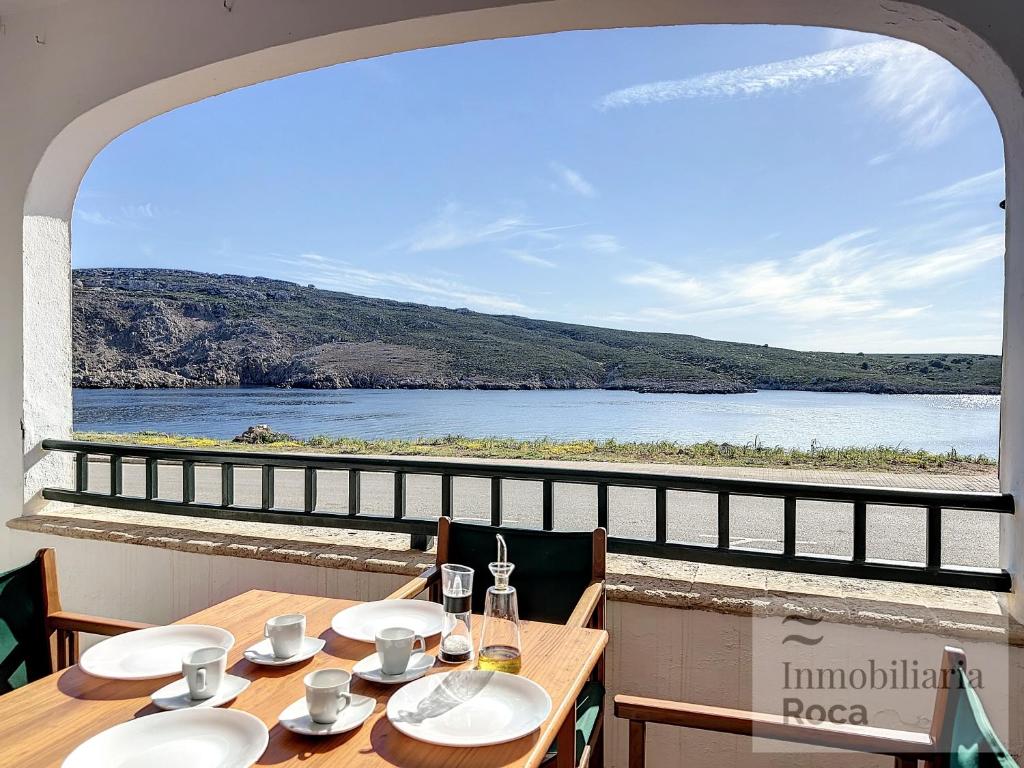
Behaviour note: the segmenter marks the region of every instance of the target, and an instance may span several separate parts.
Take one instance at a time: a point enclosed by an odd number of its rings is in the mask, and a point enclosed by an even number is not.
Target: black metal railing
[[[248,521],[355,528],[412,534],[414,547],[427,548],[437,522],[406,515],[406,487],[409,476],[440,476],[440,515],[453,516],[453,481],[456,476],[490,480],[490,525],[503,525],[502,485],[504,481],[532,481],[541,483],[541,528],[555,529],[554,485],[561,484],[596,486],[598,525],[609,529],[609,489],[618,487],[654,489],[654,539],[609,536],[609,550],[615,553],[796,572],[1001,591],[1010,589],[1010,575],[1004,570],[943,564],[943,515],[945,510],[963,510],[980,514],[1014,514],[1013,497],[1002,494],[955,491],[920,490],[684,476],[666,473],[405,458],[384,458],[146,447],[67,440],[44,440],[43,449],[73,453],[75,465],[73,488],[45,488],[42,496],[50,500],[179,515]],[[873,505],[919,508],[926,511],[924,563],[891,562],[867,558],[868,508]],[[846,503],[851,505],[853,549],[846,557],[805,554],[797,552],[797,504],[804,501]],[[730,545],[730,501],[736,496],[777,498],[783,501],[782,551],[763,551]],[[668,541],[668,491],[701,492],[717,496],[717,543],[705,545]],[[392,515],[370,515],[361,511],[361,473],[388,473],[394,480]],[[347,513],[326,512],[319,508],[317,473],[324,470],[348,472]],[[283,509],[275,506],[275,474],[277,470],[303,470],[303,509]],[[235,467],[259,467],[262,476],[259,507],[235,503]],[[221,490],[219,503],[196,500],[196,466],[220,466]],[[159,464],[181,465],[182,474],[181,501],[159,498]],[[123,490],[124,461],[144,463],[144,496],[126,496]],[[109,462],[110,488],[104,493],[89,490],[89,457],[103,457]]]

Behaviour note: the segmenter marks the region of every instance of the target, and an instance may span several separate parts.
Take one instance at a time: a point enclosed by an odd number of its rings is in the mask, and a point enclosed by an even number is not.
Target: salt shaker
[[[442,564],[441,571],[444,615],[443,619],[439,658],[444,662],[455,664],[473,660],[473,647],[471,631],[472,611],[472,588],[474,571],[471,567],[455,564]]]

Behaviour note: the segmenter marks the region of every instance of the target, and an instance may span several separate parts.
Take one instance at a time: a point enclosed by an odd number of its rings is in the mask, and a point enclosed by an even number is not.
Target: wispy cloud
[[[75,209],[74,215],[84,222],[96,225],[107,226],[136,227],[141,226],[142,221],[156,218],[159,214],[157,207],[151,203],[133,204],[122,205],[118,213],[112,216],[97,210],[91,210]]]
[[[277,265],[286,267],[289,275],[302,275],[302,282],[310,281],[322,288],[366,295],[373,295],[451,307],[466,307],[483,312],[500,313],[538,314],[515,298],[472,286],[447,278],[396,271],[374,271],[314,253],[306,253],[293,257],[285,257],[274,259]]]
[[[555,262],[537,255],[527,250],[519,249],[505,249],[503,252],[507,255],[524,263],[547,268],[554,268],[557,266]]]
[[[102,226],[110,226],[117,223],[115,221],[101,212],[78,209],[75,208],[74,215],[82,221],[90,224]]]
[[[719,99],[751,97],[792,91],[859,78],[868,80],[867,102],[882,114],[902,126],[905,138],[912,143],[924,146],[936,144],[947,137],[959,118],[961,112],[952,104],[963,79],[953,66],[937,55],[918,45],[901,41],[882,40],[829,49],[815,54],[758,65],[718,71],[676,80],[666,80],[640,84],[610,92],[598,100],[598,109],[607,110],[687,99]]]
[[[640,271],[621,276],[620,281],[678,301],[671,307],[649,307],[635,314],[645,321],[685,320],[760,315],[787,320],[846,320],[868,317],[878,320],[906,319],[924,314],[930,306],[907,298],[908,292],[960,278],[1003,256],[1004,236],[1000,233],[976,231],[963,241],[940,249],[909,253],[874,238],[872,231],[859,231],[838,237],[785,260],[762,260],[719,270],[707,276],[696,276],[662,264],[652,264]]]
[[[562,186],[576,194],[585,197],[592,198],[597,196],[597,191],[593,185],[582,176],[579,172],[558,163],[551,163],[552,169],[556,174]]]
[[[595,233],[584,237],[582,243],[584,248],[593,252],[604,254],[614,254],[622,251],[623,247],[617,237],[611,234],[603,233]]]
[[[149,202],[142,204],[133,204],[122,206],[121,212],[124,217],[131,219],[151,219],[156,217],[158,213],[156,206]]]
[[[993,170],[964,179],[924,194],[909,199],[906,203],[932,203],[942,205],[956,204],[968,199],[985,194],[1002,199],[1005,189],[1005,173],[1003,168]]]
[[[415,252],[452,250],[504,238],[524,231],[530,226],[530,222],[520,215],[505,215],[494,218],[484,218],[454,202],[450,202],[443,206],[434,218],[419,228],[408,244],[408,251]]]

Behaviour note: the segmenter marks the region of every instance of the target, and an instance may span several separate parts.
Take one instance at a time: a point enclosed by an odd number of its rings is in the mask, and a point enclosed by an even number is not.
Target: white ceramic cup
[[[182,663],[182,672],[188,686],[190,698],[197,700],[209,699],[215,695],[223,682],[226,671],[227,650],[219,647],[206,647],[193,651],[184,657]]]
[[[375,642],[382,673],[386,675],[401,675],[407,670],[412,653],[417,646],[420,653],[426,653],[426,646],[425,639],[410,629],[401,627],[384,628],[376,633]]]
[[[352,675],[343,669],[329,669],[315,670],[304,677],[308,713],[313,721],[322,724],[330,724],[335,722],[341,713],[351,702],[350,686]]]
[[[306,617],[302,614],[288,614],[270,618],[266,623],[263,635],[270,640],[273,653],[276,658],[284,659],[296,655],[300,650],[306,629]]]

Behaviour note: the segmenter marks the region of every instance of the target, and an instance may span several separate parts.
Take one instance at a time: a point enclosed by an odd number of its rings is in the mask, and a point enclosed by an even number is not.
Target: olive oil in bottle
[[[497,534],[498,552],[497,560],[488,566],[495,579],[495,584],[489,588],[486,594],[484,616],[477,659],[478,669],[518,674],[521,668],[521,646],[517,594],[515,588],[509,585],[509,577],[515,565],[507,561],[507,549],[503,536]]]
[[[480,670],[504,672],[512,674],[519,674],[521,667],[521,655],[519,649],[508,645],[491,645],[480,649],[478,661],[478,666]]]

